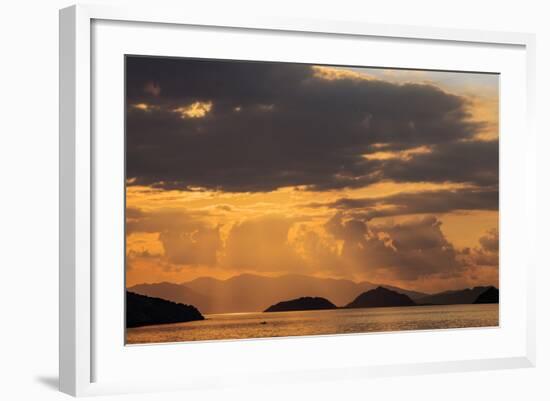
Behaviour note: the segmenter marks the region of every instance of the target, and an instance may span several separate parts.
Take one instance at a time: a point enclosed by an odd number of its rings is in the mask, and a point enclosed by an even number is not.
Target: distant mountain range
[[[338,309],[333,303],[326,299],[321,297],[302,297],[297,299],[287,301],[283,301],[269,307],[263,312],[281,312],[290,311],[311,310],[315,310]]]
[[[447,291],[423,297],[416,298],[415,301],[418,304],[447,305],[450,304],[471,304],[475,302],[479,296],[490,288],[494,288],[495,287],[479,286],[478,287],[462,289],[462,290]]]
[[[179,303],[195,305],[202,313],[212,314],[217,313],[262,311],[283,300],[291,300],[303,297],[320,297],[328,299],[336,305],[342,306],[347,304],[361,293],[377,288],[378,284],[367,282],[356,283],[351,280],[313,277],[301,275],[287,275],[276,277],[268,277],[249,274],[243,274],[226,280],[222,280],[206,277],[200,278],[181,284],[177,284],[165,282],[150,284],[140,284],[127,289],[135,293],[164,299]],[[406,295],[413,300],[424,298],[429,294],[383,285],[387,289]]]
[[[129,328],[150,325],[186,322],[190,321],[203,320],[204,318],[202,315],[194,306],[174,303],[163,299],[155,298],[137,294],[127,291],[126,294],[126,327]]]

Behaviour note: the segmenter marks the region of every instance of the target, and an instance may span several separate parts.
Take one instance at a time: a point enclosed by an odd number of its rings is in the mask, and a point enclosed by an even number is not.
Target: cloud
[[[305,267],[303,261],[288,240],[290,228],[296,221],[279,216],[265,216],[260,218],[250,219],[233,225],[226,241],[225,256],[222,263],[230,268],[240,268],[244,270],[265,271],[285,271],[295,272]]]
[[[144,111],[151,111],[159,108],[158,107],[150,104],[144,103],[138,103],[136,104],[131,104],[130,107],[132,107],[132,108]]]
[[[479,247],[458,249],[449,241],[442,230],[442,222],[434,216],[411,218],[398,223],[392,221],[376,224],[362,216],[337,212],[320,227],[305,219],[271,215],[246,219],[224,227],[211,225],[207,220],[210,216],[203,212],[194,214],[187,211],[164,210],[150,211],[128,208],[128,234],[150,236],[156,233],[155,240],[160,244],[159,248],[142,247],[133,236],[134,242],[139,245],[128,250],[128,262],[130,268],[139,261],[166,271],[175,271],[194,266],[218,270],[267,273],[327,274],[332,277],[361,278],[376,282],[407,284],[414,287],[421,282],[433,281],[444,287],[450,283],[475,282],[477,277],[488,283],[498,282],[498,230],[490,230],[479,238]]]
[[[370,80],[375,79],[373,76],[364,72],[360,72],[346,69],[341,69],[334,67],[317,66],[313,66],[313,75],[317,78],[328,80]]]
[[[222,226],[214,226],[206,220],[209,216],[207,212],[192,213],[185,210],[163,209],[150,212],[128,207],[127,216],[127,235],[146,233],[158,233],[158,240],[162,246],[162,255],[131,249],[128,254],[130,260],[156,258],[160,267],[173,270],[185,266],[195,265],[262,272],[294,272],[305,269],[307,264],[296,250],[295,245],[289,242],[289,231],[298,220],[272,215],[248,219],[228,225],[226,238],[222,240],[221,232]]]
[[[403,192],[387,196],[364,198],[343,198],[327,203],[312,203],[307,206],[314,207],[324,207],[333,208],[352,215],[370,220],[374,218],[414,214],[445,213],[464,210],[498,210],[499,200],[498,190],[490,188],[486,189],[472,188],[464,188],[462,189],[450,189],[414,192]]]
[[[410,220],[399,224],[388,223],[380,225],[369,225],[364,221],[355,219],[345,221],[340,213],[327,222],[326,228],[335,238],[343,241],[341,258],[354,265],[356,270],[374,277],[381,276],[391,280],[409,281],[432,277],[447,278],[456,276],[463,270],[464,266],[459,260],[457,251],[446,238],[441,230],[441,222],[433,216]]]
[[[208,213],[201,211],[190,211],[183,209],[176,209],[168,208],[151,211],[146,211],[145,210],[129,207],[126,210],[126,231],[128,235],[137,232],[149,233],[167,231],[192,231],[205,225],[203,219]]]
[[[485,235],[480,238],[479,241],[483,250],[489,252],[498,252],[499,250],[499,234],[497,230],[493,229],[488,231]]]
[[[188,105],[178,107],[172,110],[179,114],[181,118],[202,118],[206,116],[210,112],[212,108],[212,102],[208,101],[204,102],[197,101]]]
[[[163,245],[165,252],[165,257],[172,263],[183,265],[216,265],[217,261],[217,252],[221,245],[221,241],[218,228],[200,227],[193,231],[165,232],[161,232],[159,238]]]
[[[472,139],[487,128],[485,123],[473,122],[469,110],[469,100],[446,92],[431,84],[394,83],[376,79],[358,79],[356,73],[348,74],[319,74],[319,67],[295,64],[242,62],[163,58],[129,57],[127,63],[127,174],[131,185],[147,185],[167,189],[183,189],[202,188],[235,192],[260,192],[295,186],[316,190],[360,187],[384,180],[415,182],[458,182],[476,185],[495,185],[498,181],[498,141],[477,141]],[[408,156],[386,159],[368,157],[381,151],[380,144],[384,144],[384,152],[396,152]],[[191,109],[199,118],[184,118],[173,110],[185,111],[189,105],[202,105]],[[152,82],[160,89],[154,91],[142,89]],[[131,107],[138,104],[147,104],[147,109]]]
[[[467,183],[482,186],[498,186],[499,145],[498,140],[476,141],[471,140],[465,141],[458,140],[440,144],[430,153],[418,154],[410,161],[396,159],[384,161],[381,168],[385,177],[398,182],[418,181],[433,182],[454,182]]]
[[[470,249],[465,250],[465,257],[469,264],[484,267],[499,267],[499,233],[497,229],[492,229],[487,231],[484,235],[479,238],[479,242],[480,246]]]
[[[157,97],[160,95],[161,91],[160,85],[158,83],[152,82],[147,82],[144,87],[144,92],[147,94],[149,94],[155,97]]]
[[[184,210],[178,210],[168,209],[151,212],[146,212],[138,209],[127,208],[127,235],[134,233],[159,233],[158,239],[162,245],[164,252],[161,256],[162,265],[170,264],[181,265],[204,265],[213,266],[217,264],[217,256],[222,244],[218,227],[211,226],[204,219],[204,213],[191,213]],[[129,254],[134,258],[139,257],[143,258],[144,255],[139,255],[134,252]],[[147,254],[147,257],[160,256]]]

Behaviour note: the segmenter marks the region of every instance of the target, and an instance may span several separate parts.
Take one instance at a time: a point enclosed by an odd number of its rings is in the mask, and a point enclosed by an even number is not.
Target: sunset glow
[[[291,274],[385,284],[426,293],[477,286],[498,286],[498,75],[318,66],[275,63],[255,63],[131,57],[127,61],[127,102],[126,275],[128,288],[141,283],[184,283],[202,277],[226,279],[243,274],[276,277]]]

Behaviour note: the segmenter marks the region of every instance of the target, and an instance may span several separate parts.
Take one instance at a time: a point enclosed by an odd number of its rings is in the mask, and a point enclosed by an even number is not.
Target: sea
[[[230,313],[205,315],[205,320],[199,321],[132,328],[126,330],[126,344],[169,343],[178,342],[224,340],[342,334],[402,331],[407,330],[428,330],[479,327],[493,327],[499,325],[499,304],[465,304],[463,305],[442,305],[349,309],[309,311]]]

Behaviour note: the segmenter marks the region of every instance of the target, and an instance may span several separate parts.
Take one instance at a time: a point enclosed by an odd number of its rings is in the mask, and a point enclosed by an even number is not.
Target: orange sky
[[[479,285],[498,285],[498,210],[472,207],[467,194],[487,188],[475,183],[462,181],[398,180],[385,178],[360,186],[322,189],[298,185],[281,186],[272,190],[251,191],[227,190],[204,187],[171,188],[137,181],[129,175],[126,193],[127,215],[127,286],[164,281],[179,283],[206,276],[225,279],[245,272],[273,276],[291,273],[369,281],[394,285],[409,289],[430,292]],[[331,81],[385,81],[398,88],[407,83],[436,86],[446,93],[460,96],[469,114],[463,120],[482,124],[468,141],[483,142],[498,139],[498,79],[484,76],[471,79],[465,74],[326,67],[315,67],[313,79]],[[398,150],[386,150],[385,143],[373,144],[364,155],[366,161],[397,161],[413,163],[435,151],[435,144],[417,145]],[[194,101],[173,108],[183,122],[197,124],[215,116],[217,103],[215,98]],[[407,202],[427,204],[436,194],[451,195],[468,205],[463,210],[460,203],[451,208],[411,208]],[[153,113],[165,106],[160,103],[129,99],[129,113]],[[365,207],[341,207],[354,201],[364,202]],[[162,81],[151,96],[162,97]],[[261,106],[275,113],[279,104]],[[234,106],[234,114],[242,113],[242,106]]]

